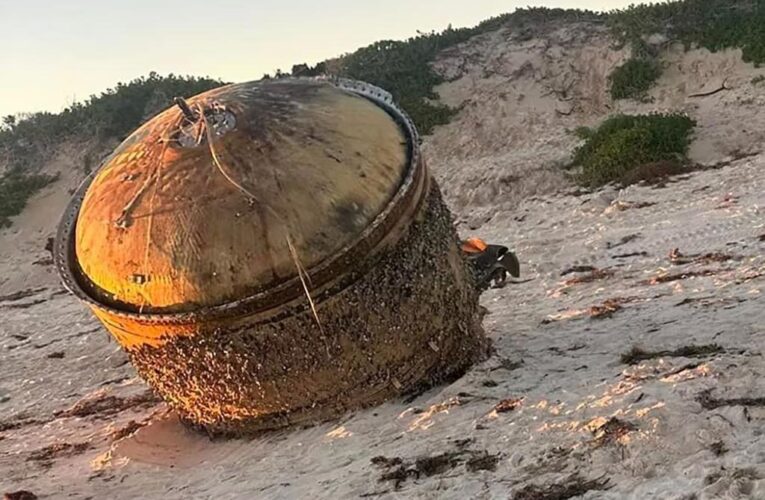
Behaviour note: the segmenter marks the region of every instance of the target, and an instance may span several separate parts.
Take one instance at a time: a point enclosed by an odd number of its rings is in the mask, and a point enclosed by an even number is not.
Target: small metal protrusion
[[[191,109],[183,97],[174,97],[174,103],[180,108],[187,120],[194,122],[198,119],[198,115]]]
[[[137,284],[142,285],[150,281],[149,277],[145,275],[141,274],[133,274],[131,278],[132,278],[133,283]]]

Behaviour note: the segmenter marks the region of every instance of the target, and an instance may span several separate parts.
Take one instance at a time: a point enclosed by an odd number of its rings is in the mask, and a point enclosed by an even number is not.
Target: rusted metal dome
[[[85,302],[126,350],[141,375],[187,420],[215,432],[249,432],[334,416],[355,407],[366,406],[460,372],[481,356],[485,343],[478,314],[477,294],[461,253],[449,213],[420,156],[418,135],[410,120],[381,89],[360,82],[322,79],[282,79],[224,86],[182,102],[149,121],[122,143],[75,195],[60,225],[55,254],[64,285]]]
[[[398,190],[406,172],[409,153],[405,133],[385,110],[363,97],[322,81],[276,80],[261,83],[233,85],[209,92],[188,101],[190,110],[204,109],[207,116],[198,122],[188,121],[179,107],[170,108],[137,131],[121,145],[94,178],[83,199],[76,224],[76,255],[84,274],[102,299],[142,312],[183,312],[224,304],[273,287],[298,277],[295,256],[306,270],[336,255],[360,236],[384,210]],[[212,141],[208,141],[205,125],[210,127]]]

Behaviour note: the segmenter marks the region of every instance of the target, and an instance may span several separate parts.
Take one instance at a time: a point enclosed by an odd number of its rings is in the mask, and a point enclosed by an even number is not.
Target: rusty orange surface
[[[400,126],[381,108],[366,99],[322,82],[275,81],[233,85],[216,89],[189,100],[192,109],[217,108],[234,116],[236,126],[216,136],[198,135],[198,142],[188,146],[189,134],[193,133],[178,107],[166,110],[130,136],[103,165],[86,192],[76,223],[76,256],[83,273],[108,301],[128,304],[140,312],[177,313],[230,302],[295,278],[298,274],[296,259],[306,270],[334,253],[360,234],[387,205],[398,189],[408,161],[407,140]],[[131,329],[112,317],[106,325],[119,340]],[[294,243],[295,253],[289,250],[288,237]],[[143,332],[150,337],[162,332]]]

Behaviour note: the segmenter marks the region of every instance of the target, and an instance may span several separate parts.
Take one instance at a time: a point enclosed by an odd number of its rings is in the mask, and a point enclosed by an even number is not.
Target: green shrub
[[[741,48],[744,61],[753,63],[757,66],[765,62],[765,0],[685,0],[651,4],[634,5],[622,10],[614,10],[607,15],[607,23],[614,34],[622,43],[631,45],[633,56],[632,68],[619,67],[614,73],[611,89],[613,99],[642,96],[660,75],[661,70],[656,61],[655,49],[645,44],[645,37],[658,33],[663,34],[671,41],[683,43],[687,49],[693,46],[703,47],[713,52],[730,48]]]
[[[576,137],[582,140],[586,140],[592,137],[595,132],[593,129],[585,126],[579,126],[570,132]]]
[[[688,47],[695,45],[707,48],[713,52],[728,48],[742,48],[744,60],[757,64],[765,62],[765,0],[685,0],[634,6],[625,9],[612,11],[608,16],[608,23],[617,37],[628,43],[640,43],[643,36],[659,33],[667,35],[670,40],[682,42]]]
[[[13,169],[4,174],[0,179],[0,228],[9,227],[11,223],[10,217],[20,214],[30,197],[44,187],[56,180],[57,176],[38,174],[29,175],[18,169]]]
[[[611,98],[616,99],[643,99],[646,95],[647,91],[650,89],[661,74],[661,69],[659,65],[655,60],[649,59],[642,59],[632,58],[620,66],[615,69],[609,77]]]
[[[660,162],[673,162],[677,165],[682,165],[685,161],[695,121],[683,114],[651,114],[649,115],[616,115],[609,118],[590,134],[583,144],[575,150],[572,166],[581,167],[580,181],[584,184],[595,187],[611,182],[627,183],[633,170],[651,163]]]

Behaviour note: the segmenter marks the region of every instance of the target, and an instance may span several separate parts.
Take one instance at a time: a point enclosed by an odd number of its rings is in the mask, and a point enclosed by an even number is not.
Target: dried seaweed
[[[592,431],[595,436],[593,443],[596,447],[600,447],[617,443],[620,439],[638,428],[630,422],[629,422],[613,417],[604,424]]]
[[[90,443],[84,442],[74,444],[65,442],[56,443],[33,452],[28,456],[27,461],[41,462],[45,465],[49,465],[54,460],[58,458],[62,458],[74,456],[81,454],[91,447]]]
[[[486,451],[483,452],[472,457],[466,462],[466,469],[470,472],[475,472],[484,470],[489,471],[495,471],[500,458],[500,454],[490,454]]]
[[[666,283],[697,277],[706,277],[715,275],[721,272],[718,270],[713,270],[705,269],[707,270],[691,271],[673,274],[664,274],[639,282],[643,285],[654,285]]]
[[[592,272],[597,271],[597,268],[592,266],[574,266],[569,268],[565,269],[561,272],[561,276],[565,276],[569,274],[578,273]]]
[[[466,468],[470,472],[485,471],[495,471],[500,458],[500,454],[490,454],[487,450],[480,451],[460,449],[460,450],[446,452],[431,456],[423,456],[410,460],[405,461],[399,457],[388,458],[383,456],[373,457],[372,463],[386,469],[380,476],[379,481],[390,481],[394,483],[394,488],[398,489],[402,483],[411,478],[417,479],[421,477],[428,477],[443,474],[464,463]]]
[[[48,289],[43,287],[44,288],[40,288],[32,289],[32,288],[9,294],[0,296],[0,302],[4,302],[15,301],[30,297]]]
[[[536,485],[528,485],[516,492],[513,496],[513,500],[566,500],[583,495],[590,491],[602,491],[609,488],[609,480],[600,478],[597,479],[587,480],[575,473],[567,478],[562,482],[544,486]]]
[[[3,500],[37,500],[38,497],[33,493],[27,490],[22,490],[14,492],[6,492],[3,496]]]
[[[512,411],[516,409],[522,405],[523,399],[521,398],[509,398],[503,400],[496,404],[493,410],[499,413],[506,413]]]
[[[705,264],[726,262],[732,260],[737,259],[738,257],[728,254],[717,252],[702,254],[694,254],[686,255],[680,252],[679,248],[675,248],[670,251],[669,258],[670,262],[677,265],[698,264]]]
[[[110,433],[110,437],[112,441],[117,441],[131,435],[140,429],[146,426],[148,422],[137,422],[131,419],[126,425],[115,430]]]
[[[133,396],[125,397],[107,395],[91,399],[81,400],[69,409],[56,412],[53,416],[61,418],[74,417],[79,417],[79,418],[96,415],[103,417],[112,415],[133,407],[141,407],[153,405],[162,401],[154,395],[151,391],[147,391]]]
[[[589,283],[595,281],[612,277],[615,273],[614,270],[608,269],[594,269],[586,274],[579,276],[567,280],[562,284],[565,286],[571,286],[575,284]]]
[[[629,351],[621,356],[622,363],[630,365],[634,365],[638,364],[642,361],[666,357],[685,357],[689,358],[704,357],[724,352],[726,350],[717,344],[708,344],[704,345],[693,345],[685,346],[672,350],[647,351],[635,346]]]
[[[765,397],[745,398],[715,398],[711,396],[711,390],[705,390],[698,395],[696,399],[705,410],[712,410],[726,406],[750,406],[765,407]]]

